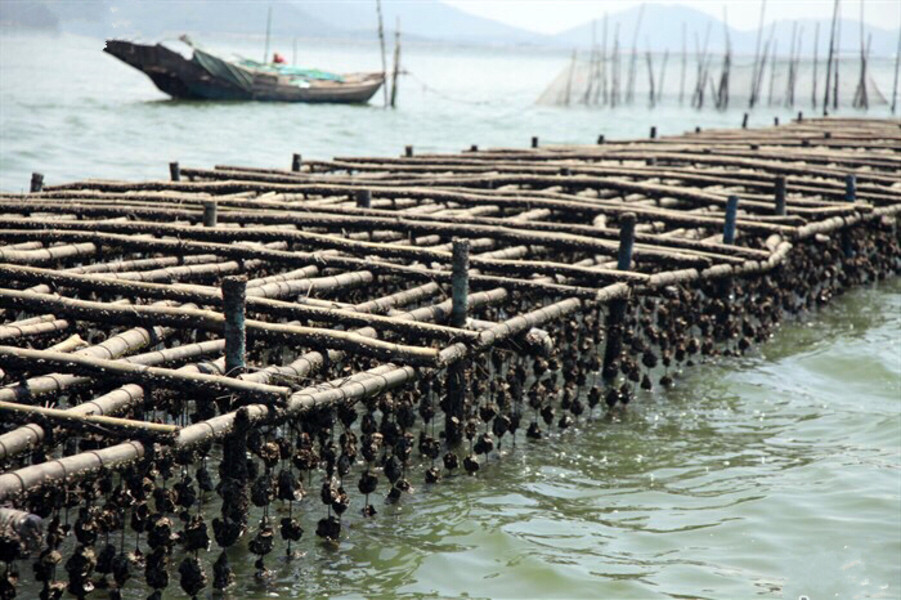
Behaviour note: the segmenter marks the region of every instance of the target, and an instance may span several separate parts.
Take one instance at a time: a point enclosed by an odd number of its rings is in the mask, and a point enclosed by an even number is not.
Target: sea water
[[[315,496],[302,503],[305,538],[297,547],[303,554],[289,563],[273,555],[266,562],[275,574],[266,584],[253,580],[252,555],[235,548],[231,561],[240,578],[235,598],[354,597],[591,598],[901,598],[901,286],[897,278],[839,296],[825,309],[789,323],[745,358],[714,360],[679,373],[673,390],[641,394],[626,410],[581,420],[577,427],[537,443],[508,444],[473,477],[456,475],[433,487],[421,484],[397,506],[377,505],[379,516],[369,520],[350,510],[344,517],[345,535],[337,549],[319,543],[313,532],[324,510]],[[384,110],[380,94],[367,106],[170,101],[144,76],[102,52],[103,40],[67,35],[6,34],[0,35],[0,191],[25,191],[32,171],[44,172],[47,185],[88,178],[166,179],[170,160],[197,167],[227,164],[288,168],[294,151],[308,158],[401,154],[408,143],[416,152],[457,151],[471,145],[524,147],[534,135],[543,143],[593,143],[597,137],[645,137],[653,124],[662,136],[701,127],[734,127],[741,123],[742,106],[721,112],[680,107],[676,97],[650,111],[645,104],[614,109],[536,107],[539,92],[567,65],[567,53],[537,48],[464,48],[418,43],[405,44],[397,110]],[[380,70],[376,44],[301,40],[298,64],[340,71]],[[261,43],[236,39],[208,40],[210,50],[256,57]],[[789,120],[802,107],[763,107],[751,113],[750,126]],[[143,598],[147,591],[130,583],[126,596]],[[885,69],[877,79],[884,90],[892,81]],[[869,116],[889,116],[887,107],[870,109]],[[168,596],[182,597],[173,579]],[[290,43],[279,49],[290,58]]]

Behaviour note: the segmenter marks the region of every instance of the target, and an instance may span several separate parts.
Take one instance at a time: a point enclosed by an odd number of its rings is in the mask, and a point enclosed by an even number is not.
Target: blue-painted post
[[[367,189],[356,190],[356,204],[358,208],[362,208],[367,209],[371,208],[371,191]]]
[[[736,195],[730,195],[727,201],[723,237],[723,243],[729,245],[734,244],[736,229],[736,218],[739,199]]]
[[[223,278],[221,288],[223,300],[225,319],[224,335],[225,339],[225,361],[226,376],[237,376],[244,372],[246,368],[245,299],[247,278],[243,276],[231,276]]]
[[[445,411],[445,437],[448,446],[455,446],[462,440],[465,417],[465,396],[467,384],[465,361],[460,360],[451,364],[447,370],[447,405]],[[452,242],[452,295],[451,326],[461,328],[465,327],[468,313],[470,239],[454,238]]]
[[[856,202],[856,175],[852,174],[847,174],[845,178],[845,202],[853,203]]]
[[[617,270],[629,270],[631,265],[631,261],[634,243],[634,235],[637,218],[634,213],[625,213],[620,218],[620,228]]]
[[[775,214],[778,216],[786,216],[786,187],[787,181],[785,176],[780,175],[775,178]]]
[[[204,227],[215,227],[217,224],[217,203],[213,200],[207,200],[203,202],[203,220],[202,222]]]

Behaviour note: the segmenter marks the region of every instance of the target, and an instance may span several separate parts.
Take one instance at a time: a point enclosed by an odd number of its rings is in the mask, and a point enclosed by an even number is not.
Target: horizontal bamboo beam
[[[6,369],[15,369],[32,372],[61,372],[149,385],[193,393],[213,395],[235,395],[247,399],[277,401],[285,398],[289,392],[289,388],[252,383],[233,378],[197,373],[190,373],[177,370],[131,363],[120,360],[107,360],[46,350],[25,349],[8,346],[0,346],[0,366]]]
[[[208,331],[220,334],[224,331],[225,319],[223,315],[207,310],[154,306],[133,305],[125,306],[31,293],[8,289],[0,289],[0,306],[63,314],[82,320],[105,323],[159,325]],[[433,364],[437,358],[437,350],[370,339],[349,332],[284,324],[270,323],[249,319],[245,323],[248,337],[278,341],[288,341],[316,347],[336,348],[385,360],[403,360],[413,364]]]

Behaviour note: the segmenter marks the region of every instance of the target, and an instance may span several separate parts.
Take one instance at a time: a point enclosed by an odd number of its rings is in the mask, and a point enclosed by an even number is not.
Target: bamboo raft
[[[86,597],[98,586],[117,599],[126,585],[162,592],[174,568],[188,597],[234,584],[227,550],[246,543],[260,574],[277,543],[289,556],[303,534],[303,515],[320,516],[315,533],[329,544],[340,541],[346,520],[376,515],[373,494],[398,503],[419,479],[431,484],[462,469],[471,474],[502,446],[557,435],[606,411],[620,410],[638,395],[675,384],[681,368],[712,357],[741,355],[765,340],[784,317],[811,311],[851,286],[877,281],[901,271],[897,216],[901,206],[901,128],[896,120],[800,120],[783,126],[754,130],[704,131],[678,136],[574,146],[481,150],[477,146],[455,155],[415,155],[411,146],[401,158],[348,157],[311,162],[294,155],[290,170],[221,166],[210,169],[170,167],[170,181],[84,181],[48,187],[36,173],[29,195],[0,195],[0,412],[0,561],[6,566],[0,597],[15,598],[20,576],[45,598]]]

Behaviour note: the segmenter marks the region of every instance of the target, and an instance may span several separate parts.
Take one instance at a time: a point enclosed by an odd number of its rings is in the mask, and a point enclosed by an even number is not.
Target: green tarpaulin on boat
[[[251,92],[253,87],[253,74],[246,69],[232,63],[228,62],[195,47],[193,59],[213,76],[229,81],[247,92]]]

